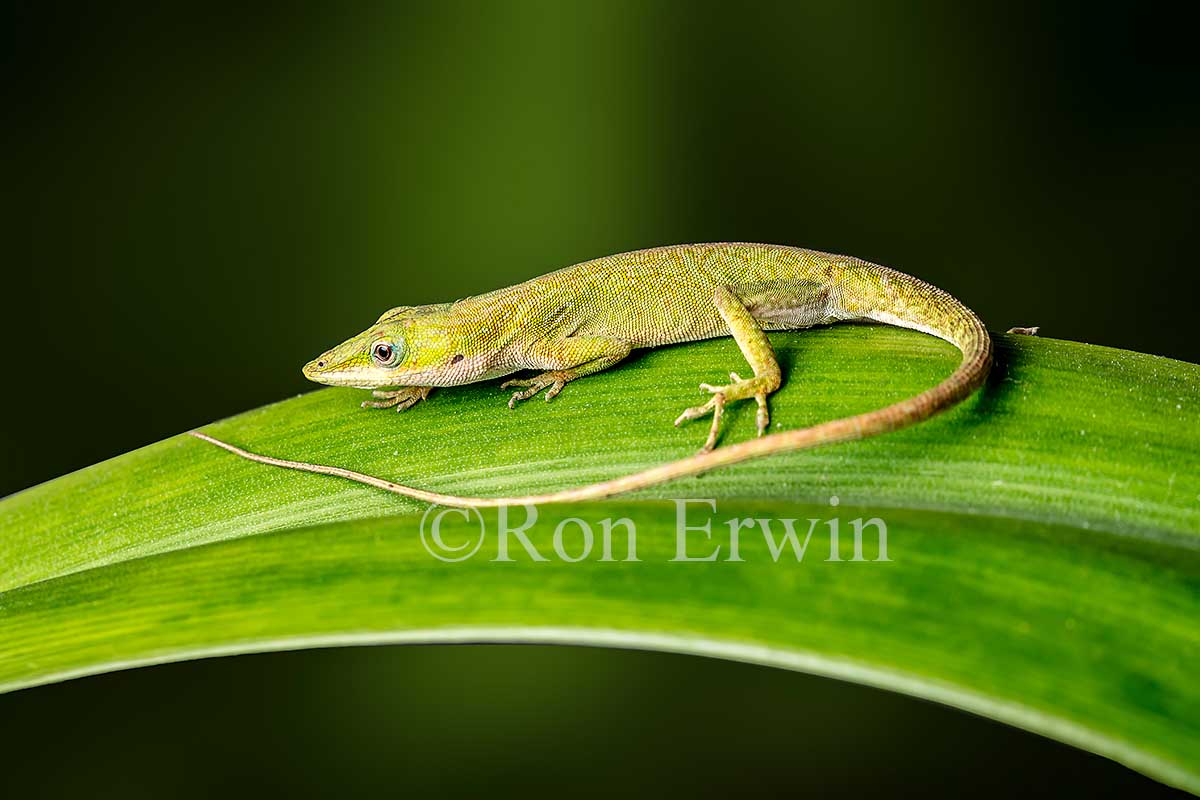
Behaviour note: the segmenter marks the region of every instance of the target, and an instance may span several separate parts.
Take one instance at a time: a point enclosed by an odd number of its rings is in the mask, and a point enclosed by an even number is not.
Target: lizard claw
[[[709,434],[700,452],[710,452],[715,446],[720,426],[720,422],[725,402],[725,394],[715,391],[711,399],[705,404],[688,408],[675,420],[675,427],[680,426],[683,422],[700,418],[711,413],[712,419]]]
[[[395,407],[398,412],[406,410],[426,399],[433,387],[404,387],[396,390],[374,390],[372,393],[376,400],[362,401],[361,408],[368,408],[385,409]]]
[[[508,407],[513,410],[517,403],[531,398],[544,389],[548,389],[545,396],[547,403],[559,394],[567,382],[554,373],[546,373],[533,378],[508,380],[501,384],[501,389],[516,387],[527,387],[520,391],[514,392],[508,402]]]
[[[673,423],[678,427],[684,422],[700,418],[712,414],[712,421],[708,436],[700,452],[708,452],[714,449],[719,432],[721,417],[726,403],[753,397],[757,402],[756,425],[758,436],[764,436],[769,425],[769,411],[767,403],[768,383],[758,376],[744,380],[735,372],[730,372],[733,383],[725,386],[717,386],[702,382],[699,389],[703,392],[710,392],[712,396],[707,403],[685,409]]]

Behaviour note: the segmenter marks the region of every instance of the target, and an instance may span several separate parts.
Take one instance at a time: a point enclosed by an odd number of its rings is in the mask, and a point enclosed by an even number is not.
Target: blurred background
[[[7,494],[224,416],[307,390],[299,365],[395,305],[457,299],[600,255],[670,242],[736,240],[787,243],[852,254],[918,275],[960,296],[995,329],[1040,324],[1044,334],[1200,361],[1196,324],[1200,109],[1193,29],[1153,3],[921,3],[449,2],[366,6],[73,8],[14,3],[3,11],[3,202],[4,378],[0,494]],[[432,647],[321,651],[221,659],[100,677],[0,697],[0,790],[96,792],[97,780],[128,796],[208,796],[218,790],[286,789],[296,796],[357,789],[551,789],[585,773],[589,785],[705,793],[750,786],[873,791],[912,781],[928,793],[1011,793],[1040,785],[1110,794],[1159,788],[1106,761],[991,723],[905,698],[807,676],[676,656],[577,649]]]

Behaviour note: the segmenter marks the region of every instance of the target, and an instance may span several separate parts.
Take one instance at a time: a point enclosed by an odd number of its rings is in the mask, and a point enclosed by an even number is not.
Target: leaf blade
[[[1200,368],[1180,362],[1069,343],[998,336],[998,366],[986,391],[946,415],[887,437],[761,460],[640,493],[633,499],[556,509],[554,515],[635,514],[651,538],[655,562],[606,573],[588,565],[491,565],[493,572],[436,562],[419,548],[417,504],[346,482],[252,465],[188,437],[177,437],[5,499],[0,507],[0,685],[9,689],[122,666],[205,654],[365,640],[428,640],[450,635],[517,635],[533,639],[662,647],[823,671],[955,704],[1104,753],[1177,785],[1197,790],[1200,706],[1190,678],[1200,660],[1194,625],[1200,607]],[[533,402],[509,414],[493,385],[442,392],[405,416],[357,410],[358,392],[326,389],[212,425],[213,434],[270,454],[345,466],[436,489],[485,495],[562,488],[692,453],[702,431],[668,424],[678,407],[694,402],[689,386],[739,364],[732,342],[718,341],[650,353],[621,368],[574,384],[550,406]],[[865,576],[765,568],[760,541],[755,564],[706,574],[712,587],[667,561],[671,516],[661,497],[709,497],[736,514],[829,516],[829,496],[896,524],[906,548]],[[773,336],[789,381],[774,403],[775,419],[788,428],[873,408],[923,388],[950,371],[954,352],[928,337],[872,327]],[[734,412],[731,436],[748,435],[751,415]]]

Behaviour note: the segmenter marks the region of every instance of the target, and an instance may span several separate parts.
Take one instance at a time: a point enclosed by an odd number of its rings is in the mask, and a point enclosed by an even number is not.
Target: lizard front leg
[[[360,405],[365,408],[385,409],[395,407],[398,412],[407,410],[419,402],[426,399],[433,387],[402,387],[397,389],[386,390],[376,389],[372,393],[376,400],[372,401],[365,401]]]
[[[618,339],[602,337],[567,337],[538,343],[529,350],[529,366],[547,368],[545,372],[528,379],[515,379],[504,382],[500,388],[523,387],[522,391],[514,392],[508,402],[509,409],[515,408],[516,403],[527,400],[546,388],[545,400],[549,401],[559,394],[567,382],[606,369],[628,356],[632,348],[629,343]]]
[[[730,373],[732,384],[716,386],[705,383],[700,384],[701,390],[712,393],[711,399],[705,404],[686,409],[675,421],[675,425],[712,414],[712,423],[702,453],[714,449],[719,432],[721,416],[726,403],[754,397],[758,405],[757,418],[758,435],[763,436],[769,423],[767,395],[778,389],[781,383],[781,372],[773,350],[765,333],[741,299],[728,288],[722,287],[715,290],[714,299],[717,309],[754,372],[754,378],[743,379],[736,373]]]

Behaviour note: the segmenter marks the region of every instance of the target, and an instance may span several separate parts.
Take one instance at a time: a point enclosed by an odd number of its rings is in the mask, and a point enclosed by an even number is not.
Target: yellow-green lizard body
[[[304,366],[305,377],[324,384],[372,389],[376,398],[363,406],[404,410],[427,397],[432,387],[454,386],[504,376],[523,370],[541,370],[534,378],[507,381],[503,387],[520,387],[510,398],[509,407],[544,390],[549,401],[570,381],[615,365],[634,349],[732,335],[755,373],[745,380],[733,372],[729,385],[700,385],[712,395],[706,404],[684,410],[675,424],[712,414],[709,435],[699,455],[610,481],[546,495],[508,498],[471,498],[432,493],[334,467],[282,460],[250,453],[199,433],[194,434],[240,455],[273,465],[340,476],[443,505],[477,506],[582,500],[607,496],[767,454],[868,436],[913,424],[961,401],[982,384],[992,363],[992,345],[984,324],[970,309],[944,291],[906,274],[850,257],[775,245],[725,243],[670,246],[616,255],[579,264],[509,287],[452,303],[391,309],[368,329]],[[879,410],[798,430],[764,435],[768,422],[767,397],[780,386],[780,371],[764,330],[798,329],[843,321],[877,322],[918,330],[947,340],[962,351],[962,365],[945,381],[918,395]],[[758,439],[714,450],[724,404],[754,397],[758,406]]]

